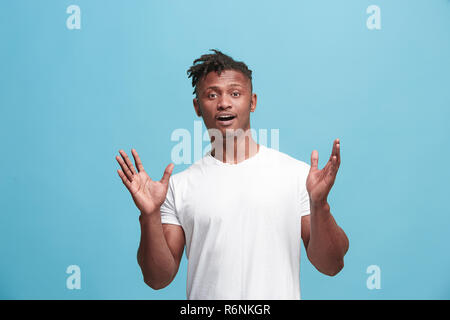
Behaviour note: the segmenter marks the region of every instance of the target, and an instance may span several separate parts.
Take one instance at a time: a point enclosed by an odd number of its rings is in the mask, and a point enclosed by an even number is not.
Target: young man
[[[171,283],[177,273],[185,245],[188,262],[187,299],[300,299],[300,283],[299,279],[301,239],[303,240],[308,258],[319,271],[333,277],[344,267],[343,259],[349,244],[344,231],[336,224],[326,199],[336,177],[340,162],[340,141],[335,139],[328,163],[323,169],[318,170],[318,153],[315,149],[311,155],[311,166],[273,149],[257,144],[248,133],[250,129],[250,113],[255,111],[257,98],[252,89],[251,72],[243,62],[238,62],[217,50],[213,54],[207,54],[200,57],[188,71],[196,96],[193,101],[196,114],[203,119],[211,138],[211,151],[184,171],[171,176],[173,164],[168,165],[161,180],[155,181],[148,176],[136,151],[132,149],[137,171],[125,152],[120,150],[121,157],[116,157],[121,167],[118,173],[140,211],[141,236],[138,257],[145,283],[154,289],[161,289]]]

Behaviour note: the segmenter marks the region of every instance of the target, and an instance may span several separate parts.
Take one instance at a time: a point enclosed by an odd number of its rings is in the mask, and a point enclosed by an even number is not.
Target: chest
[[[179,205],[179,215],[184,227],[190,230],[196,229],[219,228],[232,228],[236,225],[243,224],[278,226],[288,224],[295,221],[299,202],[297,181],[294,176],[290,176],[282,171],[275,170],[261,171],[221,172],[219,174],[211,173],[201,179],[201,183],[191,181],[189,190],[183,195]]]

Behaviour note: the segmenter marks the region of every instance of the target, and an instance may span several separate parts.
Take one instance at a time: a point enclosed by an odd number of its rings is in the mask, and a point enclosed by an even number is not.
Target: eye
[[[210,93],[209,95],[208,93],[208,98],[213,98],[217,95],[214,93]]]
[[[234,92],[231,94],[235,97],[241,96],[240,95],[240,93],[238,92]]]

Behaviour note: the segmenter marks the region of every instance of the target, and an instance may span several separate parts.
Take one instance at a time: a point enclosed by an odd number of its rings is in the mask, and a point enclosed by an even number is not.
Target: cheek
[[[206,120],[211,119],[209,118],[214,117],[213,112],[211,112],[211,107],[207,104],[202,104],[200,105],[199,106],[199,110],[201,113],[201,114],[205,121]]]
[[[245,119],[246,119],[250,118],[251,112],[251,106],[249,105],[248,104],[245,108],[244,107],[240,113],[240,118]]]

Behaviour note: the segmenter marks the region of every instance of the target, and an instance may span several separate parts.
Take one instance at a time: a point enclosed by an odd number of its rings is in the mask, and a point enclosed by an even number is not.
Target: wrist
[[[160,218],[160,212],[159,207],[157,210],[151,211],[142,211],[140,212],[139,221],[143,222],[147,220],[152,220],[156,218]]]
[[[310,209],[316,211],[327,211],[331,208],[330,207],[326,199],[320,200],[314,200],[310,199]]]

